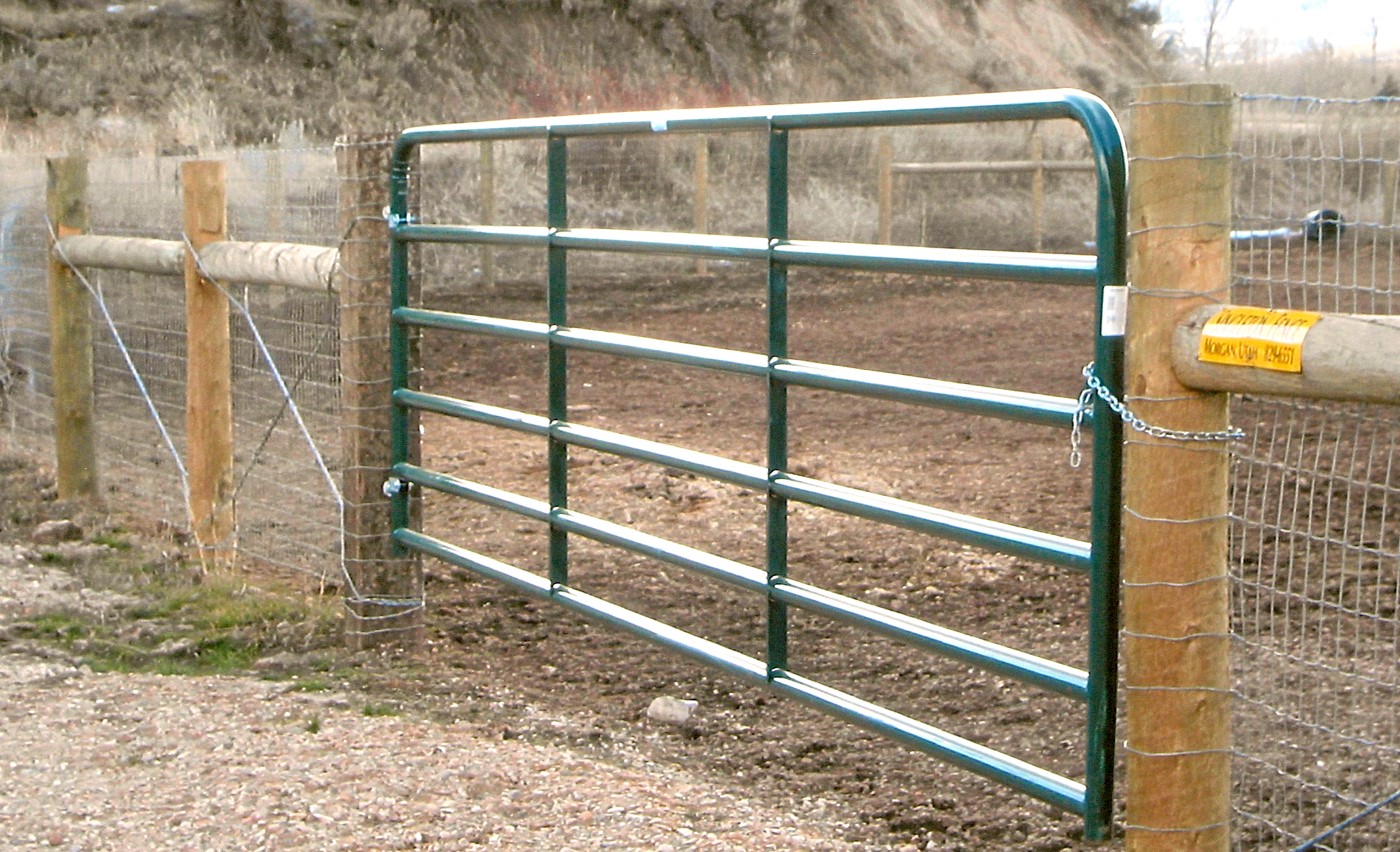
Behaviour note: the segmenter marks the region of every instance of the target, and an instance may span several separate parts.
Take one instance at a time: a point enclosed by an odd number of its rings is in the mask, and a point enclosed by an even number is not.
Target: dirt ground
[[[449,666],[473,679],[509,684],[514,699],[570,718],[571,731],[524,729],[520,734],[590,744],[629,740],[648,701],[663,693],[699,702],[691,722],[648,735],[653,752],[799,811],[811,797],[831,798],[855,823],[844,839],[857,845],[911,844],[930,849],[1067,849],[1080,847],[1078,820],[944,764],[575,616],[474,579],[447,580],[455,572],[429,564],[433,633],[452,646]],[[1077,394],[1092,347],[1092,293],[1084,289],[793,271],[791,357],[1070,396]],[[830,481],[1080,538],[1087,536],[1088,474],[1070,467],[1068,433],[795,389],[791,395],[791,470]],[[1087,584],[1082,576],[792,504],[790,575],[858,598],[1075,665],[1084,664]],[[791,669],[1073,777],[1082,777],[1083,707],[1069,701],[854,631],[817,615],[793,614]],[[609,356],[570,353],[571,420],[750,462],[763,462],[765,409],[763,382]],[[574,449],[570,459],[570,507],[758,566],[763,565],[763,498],[677,471]],[[761,352],[764,338],[763,281],[757,269],[724,275],[585,280],[572,291],[570,324]],[[756,656],[763,656],[765,606],[747,593],[575,537],[570,584]],[[543,414],[543,348],[430,332],[424,346],[424,389]],[[425,460],[434,468],[540,499],[546,496],[544,447],[537,439],[429,415],[423,423]],[[547,535],[541,525],[430,493],[424,527],[434,535],[539,573],[546,571]],[[536,292],[504,284],[486,296],[427,298],[429,308],[542,319]]]

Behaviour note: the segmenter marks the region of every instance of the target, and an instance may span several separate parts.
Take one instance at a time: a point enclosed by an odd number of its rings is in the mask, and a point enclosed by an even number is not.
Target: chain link
[[[1094,363],[1090,362],[1081,371],[1087,385],[1079,396],[1072,422],[1070,441],[1071,447],[1069,461],[1071,467],[1078,468],[1083,460],[1080,446],[1082,435],[1082,422],[1095,396],[1100,398],[1132,429],[1155,438],[1189,442],[1223,442],[1245,438],[1244,430],[1231,428],[1225,430],[1197,432],[1171,429],[1147,423],[1135,414],[1102,383],[1094,373]]]

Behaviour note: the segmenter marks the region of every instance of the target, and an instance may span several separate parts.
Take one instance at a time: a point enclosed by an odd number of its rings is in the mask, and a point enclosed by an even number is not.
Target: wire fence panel
[[[47,235],[44,225],[45,185],[43,158],[14,155],[0,156],[0,424],[9,440],[26,449],[51,455],[53,430],[47,299],[44,283]]]
[[[322,585],[340,580],[341,506],[336,488],[339,476],[338,333],[337,305],[335,294],[284,293],[268,288],[230,293],[242,302],[252,322],[235,308],[232,345],[235,434],[235,499],[238,510],[239,551],[243,559],[258,559],[273,567],[309,573]]]
[[[241,564],[307,575],[320,586],[340,582],[341,505],[335,483],[340,465],[339,312],[335,294],[270,287],[226,289],[232,303],[234,478]],[[186,368],[184,286],[180,278],[87,268],[81,275],[94,296],[94,375],[102,490],[107,501],[183,536],[190,530],[183,472]],[[18,447],[52,454],[52,382],[49,368],[46,270],[49,229],[45,214],[43,159],[11,157],[0,175],[0,352],[4,357],[4,434]],[[331,148],[304,146],[295,127],[284,133],[283,148],[247,149],[213,155],[229,162],[228,213],[230,238],[338,245],[337,170]],[[180,158],[146,154],[89,157],[87,197],[91,233],[181,241]]]
[[[1232,557],[1236,847],[1382,850],[1400,845],[1400,553],[1400,425],[1392,407],[1245,397],[1233,401],[1232,419],[1249,434],[1234,447]],[[1236,273],[1232,302],[1269,307],[1384,315],[1396,314],[1400,271],[1395,214],[1400,100],[1342,101],[1245,95],[1238,108],[1235,204]]]

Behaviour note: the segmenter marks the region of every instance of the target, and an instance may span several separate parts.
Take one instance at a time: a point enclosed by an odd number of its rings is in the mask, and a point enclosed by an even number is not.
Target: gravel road
[[[0,790],[0,848],[60,848],[73,850],[462,849],[481,847],[555,849],[842,849],[841,828],[815,813],[784,814],[640,755],[606,760],[567,748],[509,740],[481,725],[368,713],[364,699],[347,693],[298,691],[293,684],[246,677],[187,677],[92,673],[54,650],[13,639],[8,627],[52,610],[74,608],[100,613],[122,606],[122,597],[89,593],[70,574],[37,562],[25,548],[0,544]]]

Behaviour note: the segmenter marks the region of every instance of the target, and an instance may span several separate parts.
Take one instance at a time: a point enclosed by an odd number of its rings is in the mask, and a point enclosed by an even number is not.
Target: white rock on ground
[[[647,717],[655,721],[671,724],[682,724],[690,720],[698,707],[698,701],[687,699],[678,699],[667,696],[659,696],[651,702],[646,712]]]

